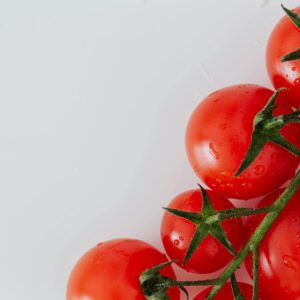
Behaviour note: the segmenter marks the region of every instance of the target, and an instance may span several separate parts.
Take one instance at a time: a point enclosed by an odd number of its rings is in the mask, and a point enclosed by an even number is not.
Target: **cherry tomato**
[[[226,283],[224,286],[216,296],[213,300],[234,300],[234,296],[231,285],[230,283]],[[238,283],[241,292],[245,298],[245,300],[251,300],[252,296],[252,289],[253,289],[251,285],[244,283]],[[205,300],[207,295],[208,295],[212,288],[208,288],[203,291],[194,298],[194,300]]]
[[[198,248],[193,254],[186,264],[182,265],[189,246],[196,230],[196,225],[190,221],[174,215],[165,211],[161,225],[161,236],[163,244],[168,256],[173,260],[181,267],[188,271],[201,274],[210,273],[218,270],[230,262],[233,257],[227,249],[216,239],[209,235],[201,242]],[[198,189],[184,192],[175,197],[167,207],[190,212],[201,212],[203,202],[202,197],[202,193]],[[222,222],[221,226],[224,230],[235,251],[239,250],[242,244],[243,226],[240,219],[232,219]],[[213,206],[216,210],[230,209],[234,207],[228,200],[211,191],[207,191]]]
[[[289,202],[262,241],[259,254],[259,292],[264,300],[299,300],[300,298],[300,204],[300,189]],[[276,192],[265,198],[257,207],[262,207],[270,205],[278,198],[280,192]],[[260,216],[249,220],[248,228],[252,233],[263,218]],[[248,271],[252,276],[252,258],[248,257],[246,264]]]
[[[193,113],[188,124],[186,134],[186,144],[187,152],[191,165],[198,176],[207,186],[228,198],[249,199],[265,195],[275,190],[285,182],[293,177],[300,160],[295,156],[279,146],[272,143],[268,143],[252,164],[240,176],[235,176],[245,156],[250,145],[253,128],[253,121],[255,116],[265,105],[274,92],[256,85],[237,85],[222,89],[206,97],[198,106]],[[283,128],[282,133],[288,140],[296,145],[300,144],[299,124],[289,124]],[[291,112],[291,108],[279,96],[277,100],[278,106],[275,111],[275,115]]]
[[[139,284],[139,275],[146,269],[167,261],[166,257],[156,249],[150,245],[142,241],[129,239],[118,239],[102,243],[93,248],[84,255],[75,266],[70,276],[67,289],[67,300],[126,300],[130,299],[135,300],[145,300]],[[169,298],[176,300],[180,300],[178,288],[173,288],[169,290]],[[162,269],[162,275],[175,278],[172,267],[168,266]]]
[[[300,48],[300,31],[293,23],[288,16],[284,16],[278,23],[271,34],[268,42],[266,54],[266,59],[267,69],[271,80],[275,88],[284,87],[289,88],[289,95],[288,99],[293,106],[300,107],[300,60],[296,60],[287,62],[281,62],[281,57],[290,53]],[[295,9],[296,13],[300,14],[300,6]]]

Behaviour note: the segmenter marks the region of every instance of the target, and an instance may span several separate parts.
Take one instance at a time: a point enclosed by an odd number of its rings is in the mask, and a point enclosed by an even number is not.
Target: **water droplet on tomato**
[[[233,186],[233,184],[231,183],[226,183],[226,185],[228,188],[232,188]]]
[[[179,236],[179,240],[182,241],[184,241],[184,237],[183,236]]]
[[[294,84],[296,84],[296,85],[300,84],[300,77],[299,77],[294,80]]]
[[[258,165],[254,167],[254,175],[255,175],[259,176],[257,175],[262,175],[264,173],[265,169],[266,168],[262,165]]]
[[[296,236],[298,237],[296,238],[300,238],[300,231],[298,231]]]
[[[232,172],[228,170],[225,170],[221,172],[222,176],[226,177],[230,177],[232,174]]]
[[[174,245],[177,246],[178,246],[180,242],[177,238],[175,241],[174,239]]]
[[[292,269],[296,270],[297,263],[294,259],[287,255],[284,255],[282,258],[284,265]]]
[[[216,181],[217,183],[221,183],[222,181],[220,178],[216,178]]]
[[[297,243],[296,245],[296,249],[297,247],[299,250],[300,246],[300,243]]]
[[[194,165],[193,168],[196,173],[200,172],[199,171],[199,167],[196,165]]]
[[[219,126],[220,129],[225,130],[226,129],[228,125],[225,123],[221,124]]]
[[[294,65],[291,69],[293,72],[296,71],[296,67]]]
[[[213,143],[209,143],[209,147],[211,155],[217,160],[220,158],[220,155],[216,149]]]
[[[294,224],[297,220],[297,218],[293,217],[292,216],[291,220]]]

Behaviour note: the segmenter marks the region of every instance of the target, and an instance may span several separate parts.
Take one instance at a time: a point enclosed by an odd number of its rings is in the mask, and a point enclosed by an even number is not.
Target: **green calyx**
[[[288,9],[282,5],[281,5],[283,9],[286,13],[287,15],[293,23],[299,30],[300,28],[300,15],[291,10]],[[282,57],[281,56],[281,61],[284,62],[296,60],[300,59],[300,49],[296,49],[298,50],[293,51],[290,53]]]
[[[300,156],[300,150],[295,146],[289,142],[281,135],[280,131],[286,124],[291,123],[300,122],[300,110],[295,111],[287,115],[273,116],[273,113],[277,106],[275,103],[279,93],[284,89],[280,88],[272,96],[264,108],[255,116],[253,124],[253,130],[252,135],[251,144],[245,157],[239,169],[236,174],[237,176],[247,169],[256,158],[268,142],[272,142],[281,146],[285,148],[296,156]]]
[[[167,294],[168,288],[173,285],[175,281],[169,278],[160,275],[160,271],[165,267],[171,264],[173,262],[171,261],[172,262],[167,262],[146,270],[140,275],[140,284],[146,299],[151,300],[170,300],[170,299]],[[180,287],[187,293],[184,287]]]
[[[222,217],[222,213],[215,210],[212,205],[209,197],[206,191],[199,185],[202,195],[203,203],[201,212],[197,213],[184,211],[170,208],[163,208],[168,212],[178,217],[186,219],[190,221],[196,225],[196,229],[193,237],[186,254],[184,260],[183,265],[187,263],[202,241],[209,235],[210,235],[217,239],[231,254],[235,256],[236,254],[223,229],[220,224]]]

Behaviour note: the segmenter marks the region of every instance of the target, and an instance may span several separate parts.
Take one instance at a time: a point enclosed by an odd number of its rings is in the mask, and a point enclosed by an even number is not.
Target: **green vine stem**
[[[215,214],[207,218],[205,221],[206,224],[212,224],[217,222],[221,222],[225,220],[240,217],[257,215],[269,212],[275,209],[271,206],[261,208],[257,209],[249,208],[237,208],[221,211],[219,211]]]
[[[253,255],[253,295],[252,300],[258,300],[258,274],[259,256],[259,246],[252,251]]]

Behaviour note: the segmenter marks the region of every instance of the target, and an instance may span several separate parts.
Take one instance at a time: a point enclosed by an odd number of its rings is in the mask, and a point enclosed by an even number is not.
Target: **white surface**
[[[118,237],[134,237],[146,240],[160,247],[159,232],[161,209],[176,194],[186,189],[194,188],[197,181],[186,159],[184,145],[184,131],[189,115],[201,98],[213,90],[236,83],[257,83],[270,86],[264,66],[264,51],[266,40],[273,26],[282,14],[279,5],[281,1],[223,0],[206,1],[196,0],[56,0],[49,1],[33,0],[0,0],[0,194],[1,203],[0,218],[0,291],[1,299],[49,300],[64,299],[67,276],[76,260],[89,248],[100,241]],[[288,7],[296,6],[299,1],[284,1]]]

